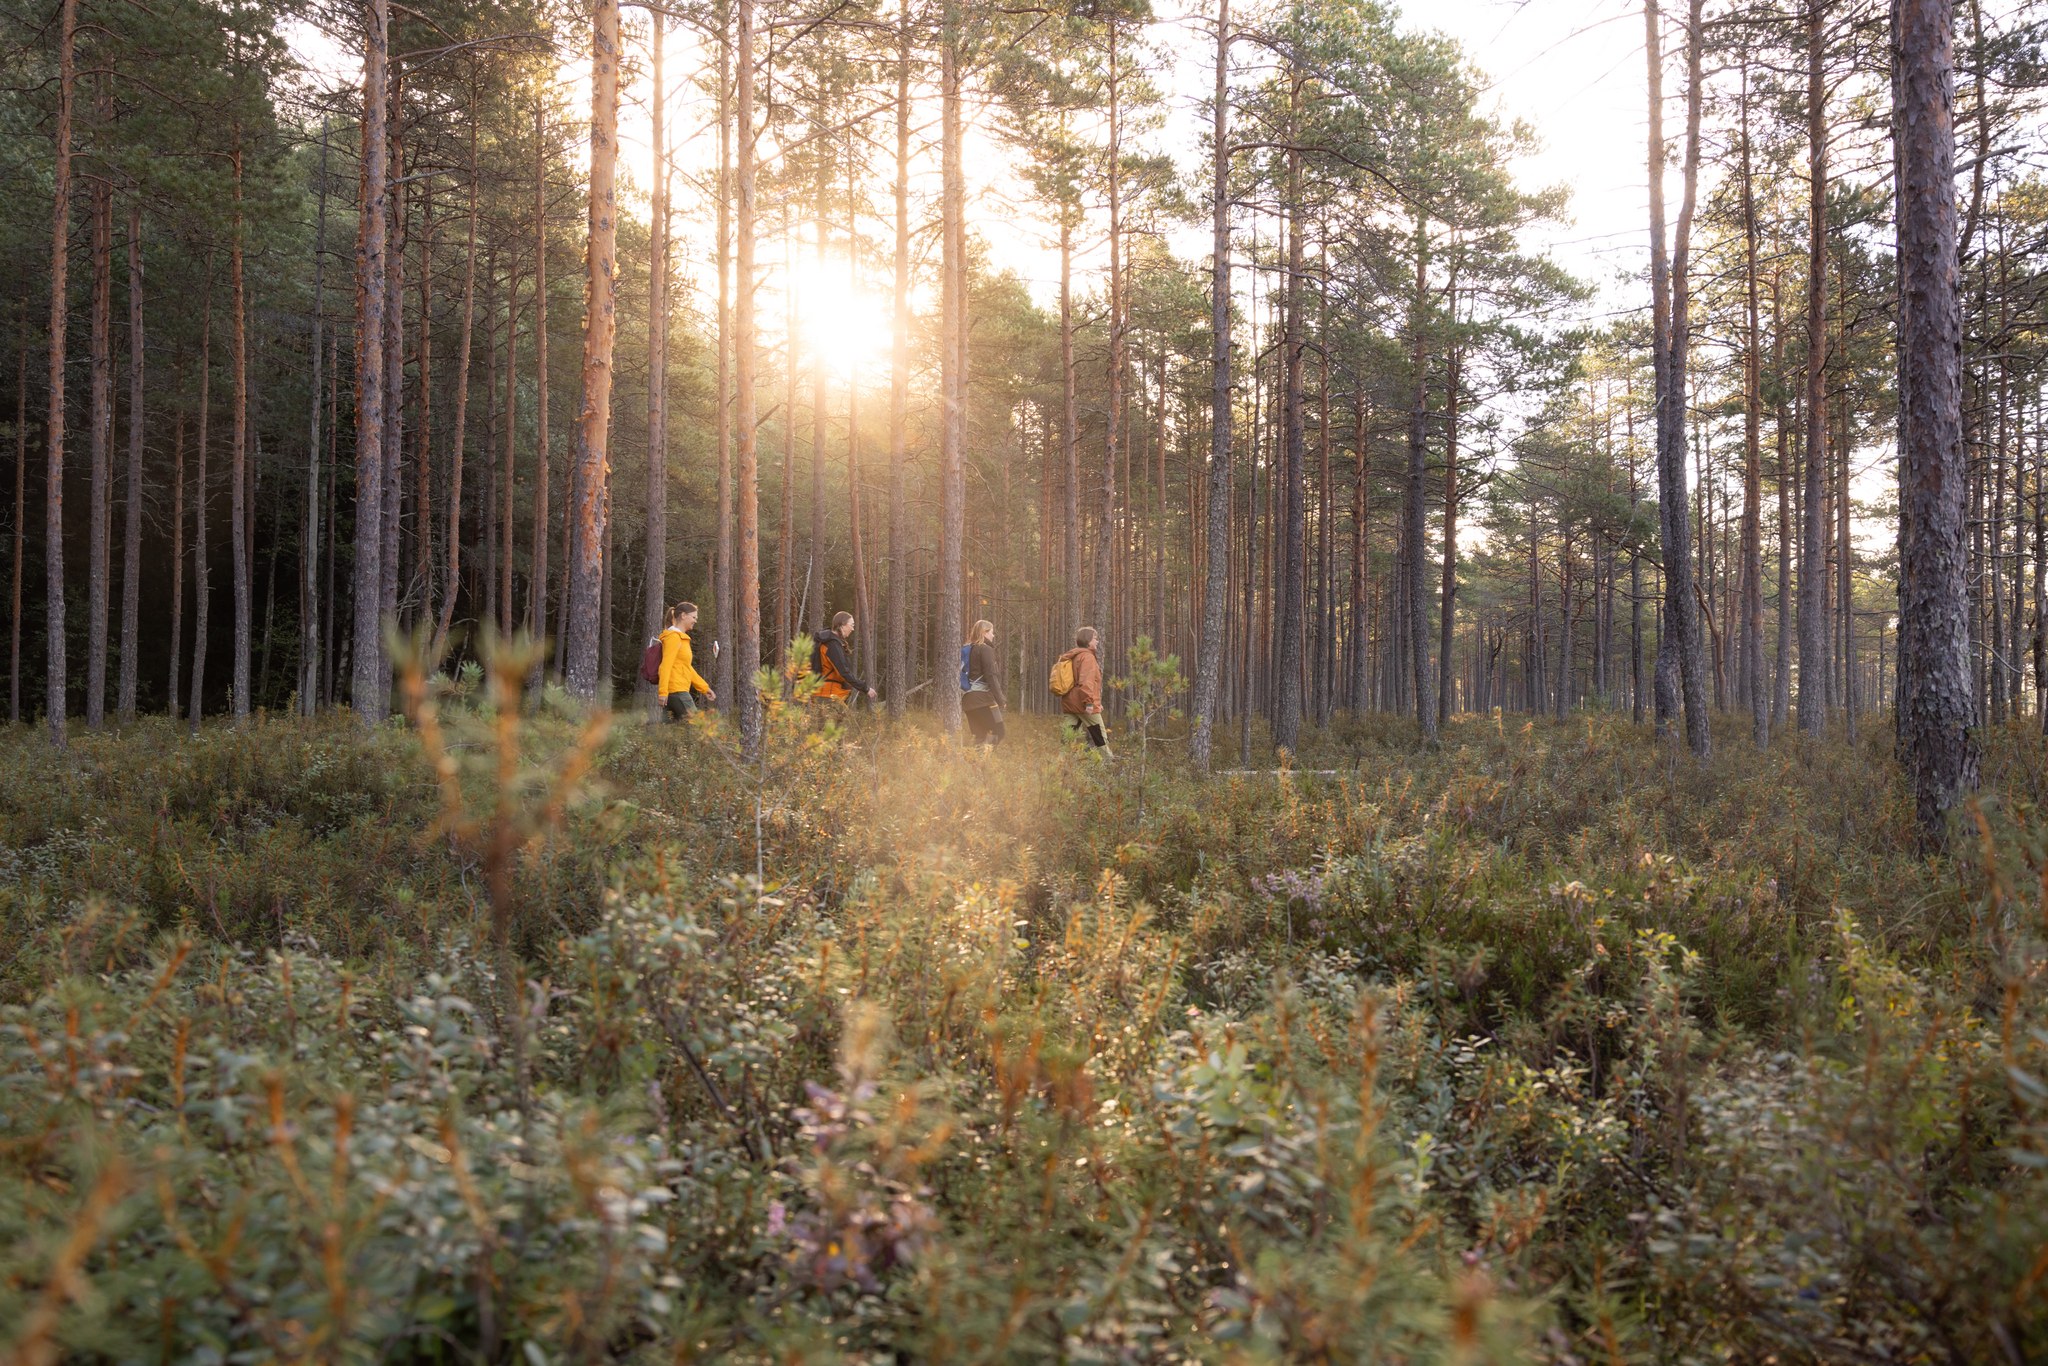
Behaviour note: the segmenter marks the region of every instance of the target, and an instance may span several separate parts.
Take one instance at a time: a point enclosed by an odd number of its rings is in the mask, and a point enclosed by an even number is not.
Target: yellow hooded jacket
[[[693,648],[689,636],[679,629],[670,626],[661,633],[662,653],[658,686],[659,697],[664,700],[672,693],[696,690],[710,692],[710,684],[693,668]]]

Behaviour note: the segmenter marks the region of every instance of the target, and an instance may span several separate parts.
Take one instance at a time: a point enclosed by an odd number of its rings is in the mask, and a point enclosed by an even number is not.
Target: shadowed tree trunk
[[[383,480],[385,278],[388,212],[388,131],[387,127],[389,0],[366,0],[366,31],[363,91],[361,222],[357,272],[357,410],[354,557],[351,590],[353,602],[351,704],[363,725],[377,725],[384,715],[385,672],[380,622]],[[204,618],[205,587],[202,548],[197,587],[201,623]],[[196,725],[198,689],[195,661],[194,714]],[[200,457],[203,475],[205,453],[202,439]]]
[[[120,656],[117,690],[117,716],[123,723],[134,721],[137,710],[139,615],[141,557],[145,355],[143,303],[144,284],[139,203],[131,202],[128,216],[129,394],[128,456],[125,477],[125,501]]]
[[[89,494],[87,593],[87,673],[84,707],[87,729],[97,730],[104,725],[108,638],[112,409],[111,368],[111,277],[112,225],[111,196],[105,168],[91,178],[89,206],[92,278],[89,330]],[[111,122],[111,109],[103,76],[96,84],[97,123],[103,128]]]
[[[15,487],[11,566],[12,570],[10,676],[10,722],[19,724],[21,718],[20,672],[25,541],[27,438],[28,356],[26,307],[22,312],[23,340],[18,354]],[[174,716],[176,688],[176,647],[174,630],[172,689]],[[179,454],[182,458],[182,419],[179,429]]]
[[[75,85],[75,51],[77,0],[62,0],[59,12],[59,81],[54,136],[54,156],[49,337],[45,534],[47,637],[46,682],[46,720],[53,743],[62,746],[66,739],[66,677],[62,499],[65,450],[65,384],[71,179],[71,147]]]
[[[1964,546],[1965,466],[1962,433],[1962,329],[1954,184],[1954,95],[1953,10],[1946,0],[1893,0],[1893,131],[1898,147],[1899,378],[1902,449],[1900,668],[1899,736],[1912,779],[1923,838],[1932,843],[1941,839],[1948,814],[1978,782],[1978,752],[1970,729],[1975,711],[1970,687]]]

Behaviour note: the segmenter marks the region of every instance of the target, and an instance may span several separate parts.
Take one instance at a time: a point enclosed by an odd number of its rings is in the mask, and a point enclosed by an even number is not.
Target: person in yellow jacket
[[[683,602],[667,609],[667,624],[660,637],[662,648],[657,688],[662,708],[670,721],[687,721],[698,709],[694,694],[701,691],[709,701],[716,701],[716,695],[709,683],[693,667],[694,652],[689,633],[697,624],[699,609],[695,603]]]

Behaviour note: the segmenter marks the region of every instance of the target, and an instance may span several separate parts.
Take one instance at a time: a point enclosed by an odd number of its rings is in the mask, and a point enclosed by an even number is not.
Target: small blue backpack
[[[960,654],[959,684],[960,690],[964,693],[972,690],[972,682],[969,663],[971,650],[971,646],[962,644]]]

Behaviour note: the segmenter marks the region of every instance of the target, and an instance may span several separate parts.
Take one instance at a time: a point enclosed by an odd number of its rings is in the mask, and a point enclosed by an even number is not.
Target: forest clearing
[[[2048,11],[2023,0],[1111,0],[1023,7],[917,0],[0,0],[0,450],[8,695],[0,752],[0,1362],[1117,1361],[2014,1363],[2048,1359]]]

